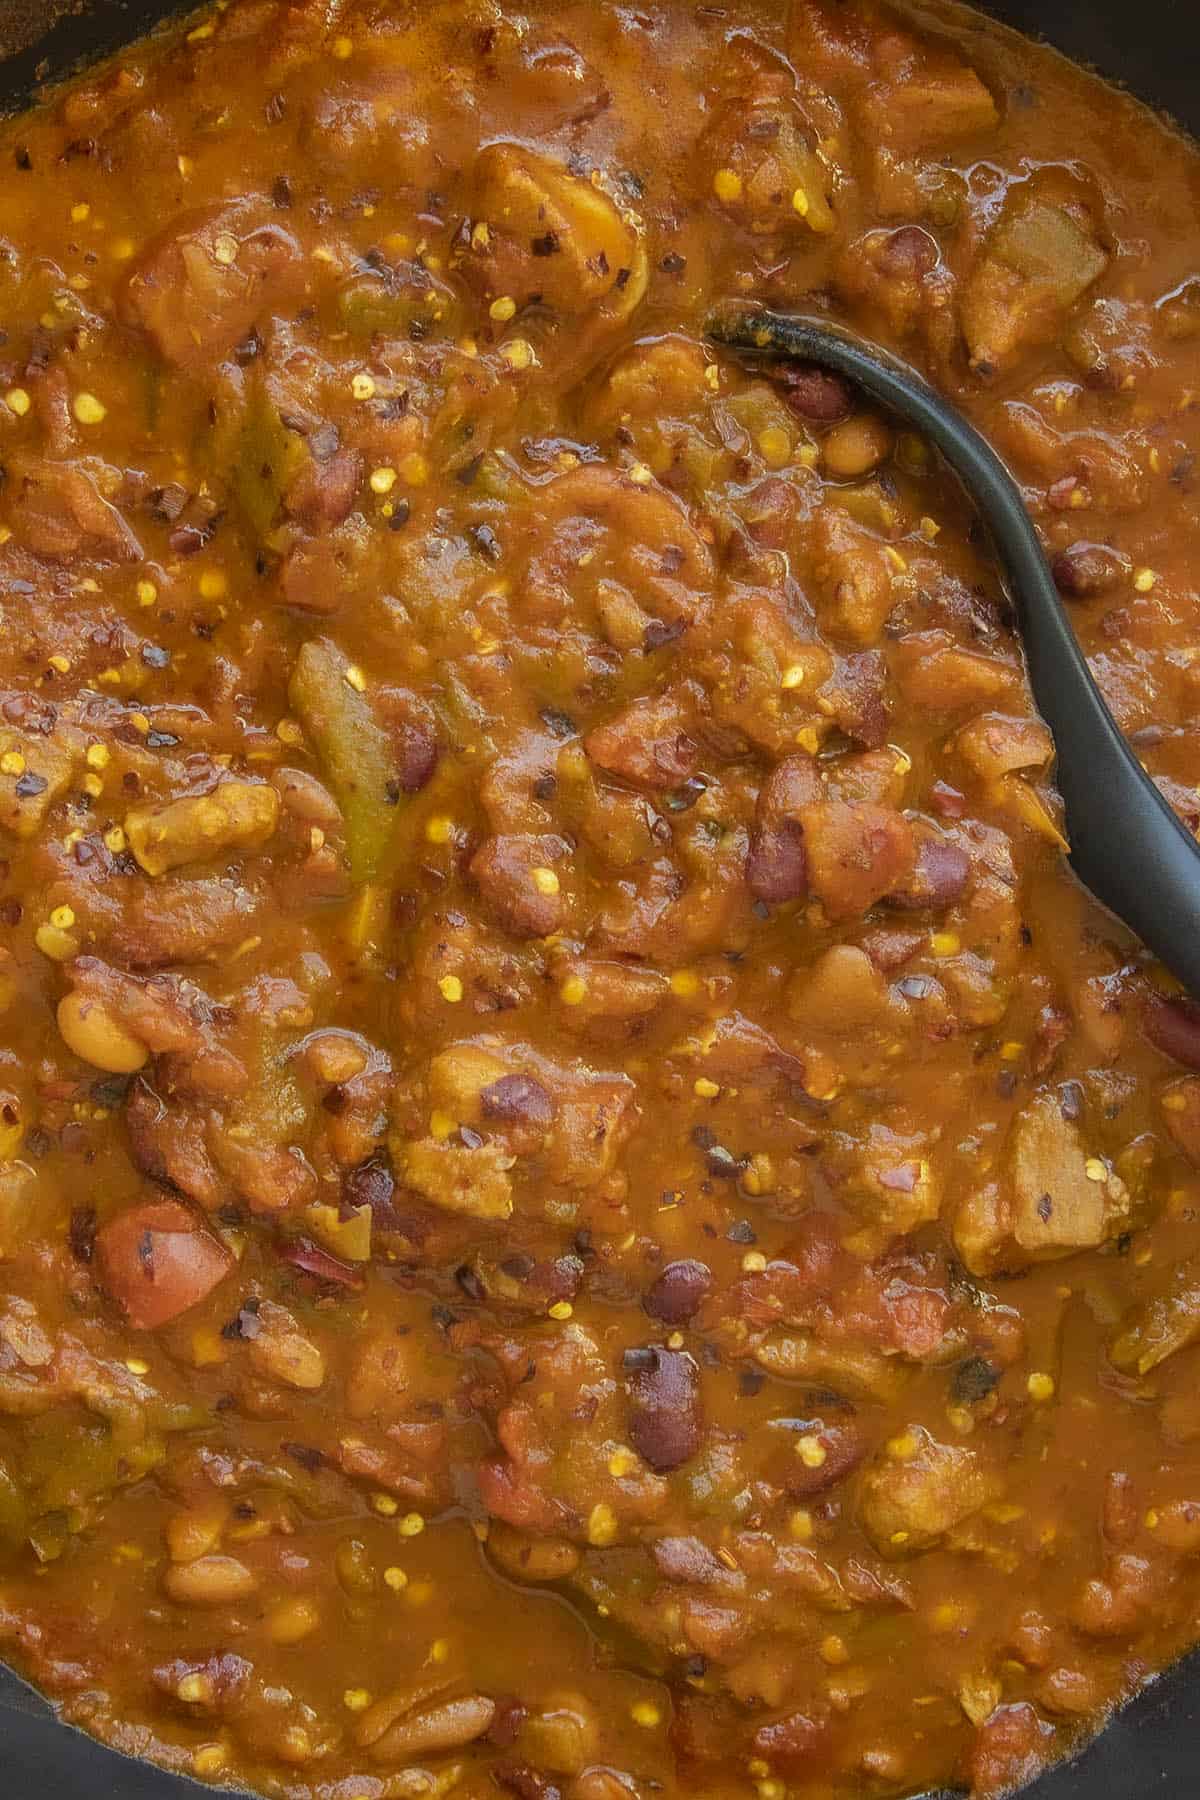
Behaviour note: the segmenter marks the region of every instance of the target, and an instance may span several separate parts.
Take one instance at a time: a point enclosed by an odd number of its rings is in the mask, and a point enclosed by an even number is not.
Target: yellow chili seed
[[[367,683],[366,678],[361,668],[354,664],[349,664],[344,671],[344,678],[347,684],[360,693],[365,691]]]
[[[788,432],[782,426],[771,426],[766,428],[759,434],[757,442],[759,451],[768,465],[773,468],[782,468],[791,459],[792,441]]]
[[[520,338],[513,338],[499,346],[499,355],[515,370],[523,370],[529,368],[535,362],[535,354],[532,347],[527,340]]]
[[[564,1321],[573,1316],[573,1306],[569,1301],[561,1300],[553,1303],[547,1308],[548,1316],[558,1321]]]
[[[541,895],[549,897],[557,895],[560,890],[560,883],[558,875],[552,869],[545,867],[536,867],[531,872],[533,884]]]
[[[108,766],[111,759],[111,754],[107,747],[100,743],[95,743],[88,746],[85,757],[88,766],[94,769],[102,769]]]
[[[30,410],[31,402],[28,392],[21,387],[14,387],[7,392],[5,396],[6,403],[11,412],[20,417],[27,415]]]
[[[725,203],[733,203],[741,198],[743,191],[742,178],[733,170],[725,168],[717,171],[713,179],[713,189],[718,199]]]
[[[408,1513],[399,1521],[398,1530],[403,1537],[410,1538],[420,1535],[425,1529],[426,1522],[424,1516],[414,1511]]]
[[[347,1709],[353,1712],[361,1712],[370,1706],[372,1698],[370,1691],[364,1688],[349,1688],[344,1691],[343,1702]]]
[[[721,1092],[719,1084],[706,1077],[698,1077],[694,1083],[694,1093],[699,1098],[709,1099],[716,1098]]]
[[[398,1566],[389,1566],[384,1571],[384,1582],[392,1591],[399,1592],[408,1586],[408,1576],[405,1570]]]
[[[651,1701],[638,1701],[630,1708],[630,1715],[634,1723],[645,1729],[655,1729],[661,1722],[662,1716],[661,1709]]]
[[[587,994],[587,983],[580,975],[570,975],[562,984],[559,990],[560,997],[565,1004],[573,1006],[580,1004]]]
[[[588,1518],[586,1535],[590,1544],[596,1547],[603,1547],[613,1543],[617,1534],[617,1520],[612,1508],[606,1502],[597,1502],[592,1508]]]
[[[358,372],[353,377],[351,383],[352,394],[355,399],[361,401],[370,400],[376,393],[376,384],[374,378],[367,372]]]
[[[92,425],[101,423],[107,415],[107,409],[94,394],[85,391],[77,394],[74,399],[72,409],[75,417],[81,424]]]
[[[462,1000],[464,991],[461,979],[456,975],[451,974],[440,978],[438,982],[439,990],[444,1000],[452,1004],[456,1004]]]
[[[517,311],[516,301],[510,296],[500,296],[490,304],[489,315],[494,322],[504,323],[512,319]]]
[[[1046,1372],[1032,1372],[1027,1379],[1026,1386],[1030,1398],[1039,1403],[1047,1402],[1053,1397],[1056,1390],[1056,1385],[1053,1377]]]

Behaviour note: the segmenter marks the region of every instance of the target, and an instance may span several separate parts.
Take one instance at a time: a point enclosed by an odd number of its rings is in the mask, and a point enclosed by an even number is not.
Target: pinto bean
[[[912,877],[914,858],[914,835],[908,820],[896,810],[867,803],[845,804],[824,802],[802,808],[810,884],[831,918],[841,919],[863,914],[877,899],[905,888]]]
[[[66,1044],[76,1055],[96,1068],[112,1073],[123,1074],[132,1073],[144,1066],[149,1054],[145,1044],[124,1028],[120,1021],[104,1004],[74,991],[62,997],[57,1010],[58,1028]]]
[[[379,1702],[362,1716],[356,1736],[359,1746],[368,1748],[373,1759],[379,1762],[405,1762],[468,1745],[486,1732],[496,1714],[496,1701],[478,1692],[454,1698],[432,1699],[424,1705],[397,1706],[395,1699]],[[388,1717],[383,1729],[378,1728],[380,1716]]]
[[[650,1316],[672,1327],[688,1323],[699,1309],[712,1286],[712,1275],[707,1265],[697,1259],[680,1259],[666,1265],[646,1292],[642,1304]]]
[[[256,1575],[240,1561],[230,1556],[211,1554],[186,1563],[172,1563],[163,1574],[163,1587],[169,1598],[179,1604],[187,1606],[224,1606],[246,1598],[255,1592],[258,1584]]]
[[[585,739],[586,754],[593,764],[629,782],[656,791],[677,788],[695,773],[700,752],[686,725],[687,715],[678,696],[666,694],[636,699],[606,724],[594,728]]]
[[[229,1515],[229,1503],[222,1497],[203,1504],[198,1504],[173,1514],[165,1524],[164,1534],[169,1556],[176,1563],[192,1562],[216,1549]]]
[[[529,1583],[546,1583],[564,1579],[574,1573],[580,1562],[580,1554],[574,1545],[565,1539],[527,1534],[500,1520],[493,1520],[488,1534],[487,1545],[489,1555],[512,1579]]]
[[[689,1353],[655,1347],[635,1354],[646,1361],[635,1369],[627,1384],[630,1401],[629,1436],[634,1447],[654,1471],[661,1473],[679,1467],[697,1452],[702,1432],[697,1365]]]
[[[326,1371],[325,1356],[318,1346],[300,1332],[287,1308],[263,1301],[258,1310],[259,1329],[249,1346],[250,1357],[256,1368],[268,1379],[300,1391],[314,1391],[323,1384]]]

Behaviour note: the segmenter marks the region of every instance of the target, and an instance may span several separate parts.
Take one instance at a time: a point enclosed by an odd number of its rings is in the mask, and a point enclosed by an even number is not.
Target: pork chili
[[[985,429],[1021,480],[1085,650],[1121,726],[1190,829],[1200,824],[1196,456],[1200,431],[1200,163],[1193,145],[1101,83],[965,11],[838,2],[235,0],[137,47],[2,127],[0,143],[0,1646],[79,1726],[175,1769],[297,1800],[810,1800],[1017,1787],[1195,1638],[1200,1594],[1200,1012],[1069,876],[1048,731],[1032,709],[1010,611],[977,522],[926,446],[814,368],[748,369],[704,338],[713,308],[757,301],[836,319],[905,354]]]

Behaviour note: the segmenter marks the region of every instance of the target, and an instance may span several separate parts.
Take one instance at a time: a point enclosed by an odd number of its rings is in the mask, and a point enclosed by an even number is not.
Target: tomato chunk
[[[235,1260],[231,1252],[203,1226],[190,1209],[177,1201],[163,1200],[138,1204],[109,1221],[97,1234],[96,1251],[102,1283],[136,1329],[153,1329],[166,1324],[201,1301],[230,1273]]]

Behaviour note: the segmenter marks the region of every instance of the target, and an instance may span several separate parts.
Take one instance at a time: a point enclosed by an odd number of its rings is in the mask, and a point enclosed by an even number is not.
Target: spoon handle
[[[837,327],[793,316],[757,312],[728,314],[709,322],[709,337],[745,353],[805,360],[842,374],[883,407],[909,422],[937,448],[976,506],[990,536],[1017,607],[1032,692],[1057,745],[1056,783],[1064,803],[1072,866],[1082,882],[1148,946],[1194,996],[1200,997],[1200,849],[1139,763],[1116,724],[1089,669],[1061,603],[1041,544],[1014,480],[987,441],[915,371],[885,351],[867,347]]]

